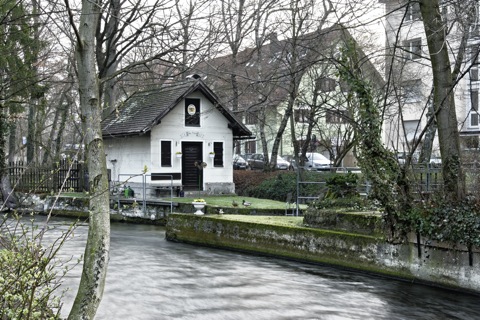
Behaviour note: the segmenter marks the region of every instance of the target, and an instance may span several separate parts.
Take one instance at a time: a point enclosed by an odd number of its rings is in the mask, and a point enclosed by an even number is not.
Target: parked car
[[[398,152],[397,155],[397,160],[400,165],[404,165],[405,163],[406,156],[404,152]]]
[[[246,170],[248,166],[247,162],[244,158],[237,154],[233,156],[233,169],[236,170]]]
[[[308,152],[306,155],[307,158],[305,162],[305,169],[309,170],[318,171],[329,171],[331,167],[331,161],[323,155],[319,153]]]
[[[247,161],[250,169],[263,170],[264,168],[264,155],[262,154],[253,154],[251,158]],[[276,168],[279,170],[288,170],[290,166],[290,163],[279,156],[277,156],[277,163]]]
[[[430,160],[430,164],[434,167],[440,167],[442,163],[442,161],[441,157],[435,156],[431,156]]]
[[[398,152],[397,155],[397,160],[400,165],[404,165],[406,162],[406,160],[409,155],[408,153],[404,152]],[[419,157],[419,153],[418,152],[414,152],[416,153],[413,153],[410,163],[413,164],[418,162]]]
[[[253,155],[253,153],[246,153],[244,154],[240,154],[241,157],[248,163],[248,162]]]
[[[279,156],[277,156],[277,160],[276,165],[277,169],[282,170],[289,170],[290,166],[290,162],[286,161],[286,160]]]
[[[357,167],[337,167],[335,170],[336,173],[341,173],[345,174],[348,173],[358,173],[358,174],[362,173],[361,170],[361,168]]]
[[[293,155],[286,155],[282,157],[282,158],[290,163],[289,171],[290,170],[296,171],[298,167],[297,161]],[[305,158],[304,163],[306,163],[308,161],[307,158]],[[297,158],[300,159],[300,156]]]

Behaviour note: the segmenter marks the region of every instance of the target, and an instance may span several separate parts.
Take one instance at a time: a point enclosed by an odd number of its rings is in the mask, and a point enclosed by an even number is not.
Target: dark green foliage
[[[355,122],[354,130],[356,139],[358,139],[357,152],[357,158],[359,164],[372,186],[369,197],[378,201],[384,209],[388,242],[401,242],[405,240],[405,235],[402,228],[398,228],[398,215],[407,208],[411,202],[409,199],[408,182],[392,152],[386,148],[382,141],[381,135],[382,129],[382,109],[380,104],[382,97],[365,77],[362,68],[362,58],[358,54],[354,41],[345,43],[345,45],[341,50],[342,55],[337,67],[339,76],[351,89],[348,95],[348,100],[357,107],[352,115]]]
[[[354,197],[334,198],[325,198],[314,202],[311,206],[318,209],[335,208],[341,208],[346,210],[344,211],[359,211],[369,209],[373,207],[371,203],[367,198],[363,198],[359,196],[352,196]]]
[[[470,198],[458,203],[452,203],[443,199],[415,209],[410,212],[406,218],[412,229],[420,233],[421,235],[433,240],[449,242],[455,244],[462,244],[468,246],[480,246],[480,204],[477,199]]]
[[[248,196],[253,188],[254,189],[264,181],[275,177],[279,173],[273,172],[254,171],[248,170],[234,170],[234,175],[233,175],[235,186],[235,191],[237,195],[244,196]],[[265,197],[259,197],[262,198],[267,198]]]
[[[257,187],[249,189],[249,196],[253,197],[270,199],[272,200],[285,201],[288,193],[296,194],[296,173],[287,173],[285,174],[277,172],[277,175],[261,182]]]
[[[327,178],[326,181],[326,185],[328,189],[327,193],[326,198],[338,198],[353,197],[358,196],[357,188],[358,180],[358,175],[351,173],[345,174],[337,174]]]
[[[240,195],[282,201],[286,201],[288,193],[292,193],[292,198],[295,199],[297,195],[297,172],[286,172],[282,171],[268,172],[234,170],[234,181],[236,189],[236,193]],[[302,173],[302,181],[311,182],[321,182],[321,184],[302,184],[300,188],[301,195],[310,195],[319,196],[326,193],[325,180],[337,174],[331,173],[322,173],[310,171],[306,171]]]

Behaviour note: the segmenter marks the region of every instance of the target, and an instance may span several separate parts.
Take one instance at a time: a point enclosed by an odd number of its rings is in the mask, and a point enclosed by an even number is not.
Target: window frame
[[[479,113],[478,115],[479,107],[479,90],[477,89],[473,89],[475,90],[470,90],[470,100],[469,125],[470,127],[475,128],[479,127]]]
[[[214,151],[213,166],[216,167],[224,167],[224,142],[222,141],[214,141],[213,144],[213,153]]]
[[[402,82],[401,86],[402,94],[402,99],[405,104],[416,103],[422,101],[422,91],[421,89],[422,83],[420,79],[413,79],[415,80],[410,80]]]
[[[421,14],[420,7],[418,2],[408,3],[407,6],[406,10],[405,19],[407,21],[417,21],[421,20]]]
[[[173,167],[172,162],[173,164],[172,157],[172,147],[173,145],[172,140],[160,140],[160,167]],[[166,145],[168,144],[169,146]]]
[[[256,153],[257,148],[256,147],[256,141],[254,140],[250,140],[252,141],[248,141],[244,142],[244,147],[245,153],[248,153],[252,154]]]
[[[309,116],[310,110],[305,108],[299,107],[301,108],[295,109],[294,110],[294,118],[295,122],[302,123],[308,123],[309,121]]]
[[[347,110],[338,110],[328,109],[326,110],[325,119],[326,123],[337,124],[342,124],[347,123],[348,114]]]
[[[253,110],[249,111],[246,111],[245,116],[245,124],[248,125],[254,125],[258,124],[258,117],[259,111],[257,110]]]
[[[200,118],[201,110],[201,103],[200,98],[185,98],[184,119],[184,125],[187,127],[201,127],[201,116]],[[191,109],[194,105],[195,109],[195,113],[191,113]]]
[[[405,58],[408,60],[417,60],[422,58],[422,39],[420,38],[415,38],[413,39],[405,40],[403,45],[405,53]]]

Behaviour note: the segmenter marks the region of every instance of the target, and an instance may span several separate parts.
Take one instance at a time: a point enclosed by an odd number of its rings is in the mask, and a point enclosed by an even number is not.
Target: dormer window
[[[194,99],[189,98],[185,99],[185,126],[200,127],[200,99]]]

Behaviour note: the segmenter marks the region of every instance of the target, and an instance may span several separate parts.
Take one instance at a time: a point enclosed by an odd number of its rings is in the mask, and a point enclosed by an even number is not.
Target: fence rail
[[[61,189],[77,192],[85,191],[88,187],[88,175],[85,166],[77,161],[63,160],[51,166],[36,166],[28,164],[22,161],[12,162],[8,163],[8,170],[11,184],[17,191],[32,192],[57,192]]]

